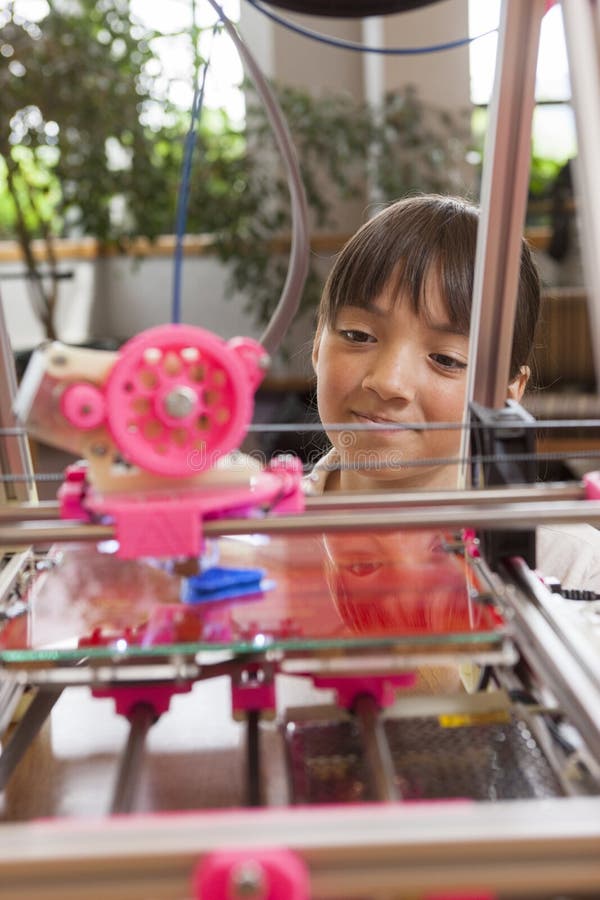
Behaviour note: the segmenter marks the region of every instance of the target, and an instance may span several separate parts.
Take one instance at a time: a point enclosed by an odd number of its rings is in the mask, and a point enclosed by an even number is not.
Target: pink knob
[[[310,895],[309,876],[305,863],[294,853],[286,849],[257,849],[249,849],[215,851],[204,858],[194,874],[194,896],[203,900],[233,900],[247,898],[258,900],[309,900]]]
[[[89,383],[82,382],[73,384],[66,388],[61,397],[61,410],[66,419],[77,428],[83,430],[90,430],[98,427],[104,422],[106,411],[104,397],[98,388]]]

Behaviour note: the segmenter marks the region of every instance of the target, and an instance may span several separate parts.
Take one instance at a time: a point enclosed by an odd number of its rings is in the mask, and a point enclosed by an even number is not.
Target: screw
[[[181,419],[187,417],[193,410],[197,403],[198,398],[196,392],[187,386],[179,386],[170,391],[164,400],[164,406],[166,411],[171,417]]]
[[[265,896],[264,892],[266,886],[264,872],[260,864],[252,860],[248,860],[235,867],[232,873],[231,880],[231,886],[233,890],[232,898],[256,898],[256,900]]]
[[[46,558],[39,560],[35,563],[35,569],[38,571],[48,571],[54,568],[58,565],[59,560],[52,558]]]

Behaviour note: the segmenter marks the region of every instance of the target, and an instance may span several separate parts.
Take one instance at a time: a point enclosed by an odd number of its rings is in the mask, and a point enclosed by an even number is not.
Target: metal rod
[[[0,735],[3,735],[10,725],[12,717],[22,695],[24,690],[23,686],[10,675],[3,672],[0,676]]]
[[[16,553],[7,560],[5,565],[0,571],[0,598],[4,598],[5,595],[14,590],[18,583],[21,575],[32,558],[31,552],[27,550],[20,553]]]
[[[325,433],[350,431],[354,432],[403,431],[409,430],[426,431],[446,431],[484,430],[490,426],[483,423],[467,423],[460,421],[411,422],[378,424],[374,423],[343,422],[339,423],[324,423],[320,421],[309,424],[305,422],[287,422],[270,422],[250,423],[247,427],[247,433],[265,433],[270,435],[274,432],[293,433]],[[567,418],[537,419],[531,422],[521,422],[518,427],[526,429],[562,430],[584,428],[600,428],[600,418],[584,418],[580,416],[572,419]],[[26,435],[27,431],[24,425],[6,428],[0,427],[0,437]],[[586,408],[594,403],[596,398],[585,395]],[[34,478],[43,477],[53,473],[34,473]],[[573,395],[565,394],[563,400],[568,401]],[[63,473],[57,471],[56,478],[63,477]],[[582,399],[578,394],[580,403]]]
[[[23,659],[23,651],[14,651],[19,656],[19,660],[9,659],[10,663],[17,662],[20,667],[11,669],[15,672],[15,678],[20,684],[63,687],[74,686],[90,686],[112,684],[126,685],[142,681],[153,683],[159,681],[185,679],[198,679],[202,674],[199,666],[191,662],[181,662],[173,655],[169,663],[156,662],[152,654],[136,655],[137,659],[143,659],[144,663],[129,665],[110,664],[90,666],[70,665],[73,660],[79,662],[79,658],[71,657],[58,666],[55,659],[40,658],[39,651],[31,651],[29,659]],[[10,654],[3,650],[0,655],[5,663]],[[31,666],[29,669],[25,667],[29,662]],[[108,660],[108,654],[103,658]]]
[[[469,527],[494,530],[510,528],[524,530],[547,524],[600,523],[600,501],[557,501],[545,503],[500,503],[481,508],[471,504],[460,504],[441,508],[413,508],[385,510],[352,510],[349,506],[344,516],[341,512],[306,513],[290,516],[269,516],[264,518],[215,520],[203,523],[203,534],[210,537],[253,533],[268,534],[299,534],[320,531],[343,532],[354,530],[437,529]],[[21,545],[47,545],[58,542],[81,541],[97,542],[113,539],[115,535],[114,526],[65,522],[50,525],[33,523],[0,526],[0,544]]]
[[[29,549],[9,557],[4,566],[0,571],[0,614],[7,614],[10,608],[12,599],[16,598],[20,579],[32,558],[31,550]],[[3,734],[10,724],[11,719],[20,699],[24,692],[25,686],[17,681],[12,674],[6,672],[0,673],[0,734]]]
[[[503,0],[501,17],[495,80],[485,145],[481,193],[481,206],[475,266],[470,336],[469,359],[474,362],[468,369],[466,419],[469,402],[473,400],[490,408],[502,408],[506,400],[520,269],[521,245],[527,200],[536,66],[541,22],[547,5],[545,0]]]
[[[247,429],[248,433],[265,433],[270,434],[274,432],[297,433],[365,432],[376,433],[380,431],[399,431],[414,430],[423,432],[434,431],[463,431],[484,430],[490,426],[484,423],[446,422],[435,422],[372,423],[347,422],[343,423],[325,423],[319,422],[307,425],[301,422],[289,422],[251,423]],[[519,427],[531,430],[550,429],[600,428],[600,418],[579,418],[570,419],[536,419],[531,422],[520,422]]]
[[[384,802],[393,802],[399,799],[393,762],[388,741],[385,735],[379,708],[374,698],[368,694],[363,694],[358,697],[353,709],[361,735],[362,746],[365,753],[368,774],[376,800]]]
[[[442,506],[469,503],[476,505],[499,502],[574,500],[585,499],[585,487],[579,482],[556,482],[530,486],[511,486],[462,491],[454,490],[430,492],[386,492],[357,494],[332,493],[306,498],[306,508],[310,510],[340,510],[351,508],[369,507],[375,509],[390,507],[399,508],[418,506]],[[25,503],[0,506],[0,524],[14,522],[59,520],[59,505],[51,500],[37,504]]]
[[[291,533],[304,533],[316,531],[348,531],[362,528],[366,530],[391,530],[401,528],[429,528],[483,527],[495,530],[506,527],[521,529],[533,528],[540,524],[588,522],[600,522],[600,501],[575,502],[557,502],[540,505],[532,503],[491,505],[487,508],[465,505],[442,508],[409,508],[405,510],[351,511],[343,517],[340,513],[302,514],[295,516],[273,516],[263,519],[241,520],[225,520],[204,523],[204,534],[209,535],[245,534],[251,532],[268,534]]]
[[[38,503],[14,503],[4,506],[0,506],[0,522],[19,521],[51,520],[59,518],[60,510],[59,504],[54,501],[45,501]]]
[[[52,686],[38,689],[23,717],[17,725],[9,740],[3,748],[0,757],[0,791],[4,790],[14,770],[37,735],[61,695],[63,688]]]
[[[527,200],[531,147],[531,132],[535,94],[535,77],[541,22],[546,6],[545,0],[504,0],[502,5],[494,85],[490,105],[484,152],[471,314],[467,377],[463,421],[469,424],[471,403],[475,401],[488,408],[500,409],[504,406],[509,382],[511,354],[520,270],[521,244]],[[468,466],[464,462],[457,474],[457,486],[464,487],[468,482]],[[467,457],[469,431],[464,431],[461,437],[460,457]]]
[[[515,625],[519,636],[518,644],[519,648],[538,676],[550,689],[575,726],[580,732],[590,751],[596,758],[600,758],[600,686],[581,665],[538,607],[537,596],[548,591],[535,573],[520,559],[514,559],[506,562],[506,572],[513,583],[505,589],[505,599],[513,613]]]
[[[260,715],[258,710],[249,710],[247,714],[246,744],[247,768],[247,805],[251,807],[257,807],[261,805],[260,760],[260,732],[259,727]]]
[[[67,541],[85,541],[98,542],[115,538],[115,531],[113,525],[100,525],[66,521],[58,521],[51,524],[32,522],[24,525],[12,524],[0,527],[0,546],[10,546],[19,547],[33,545],[37,547],[49,545],[56,542]]]
[[[581,483],[555,483],[547,485],[498,488],[490,488],[463,491],[455,490],[431,492],[387,492],[358,494],[328,493],[318,496],[306,498],[306,508],[310,510],[331,510],[358,509],[367,507],[372,509],[393,508],[454,506],[458,504],[467,503],[479,506],[492,503],[537,501],[544,502],[560,500],[585,500],[585,489]],[[2,517],[0,510],[0,522]]]
[[[600,797],[577,797],[470,803],[398,804],[331,804],[301,808],[222,814],[200,811],[134,817],[102,827],[93,819],[37,821],[4,826],[0,846],[0,883],[4,896],[13,900],[50,900],[57,897],[81,897],[86,889],[89,896],[137,900],[141,897],[163,898],[190,895],[190,873],[194,864],[221,847],[291,848],[309,866],[312,897],[356,899],[367,896],[384,897],[440,895],[440,885],[455,896],[482,896],[482,884],[489,896],[514,897],[520,885],[530,898],[562,895],[597,898],[600,879]]]
[[[130,729],[127,742],[121,758],[110,810],[111,814],[118,814],[130,812],[133,808],[137,788],[141,771],[147,733],[157,718],[154,707],[147,703],[141,702],[135,705],[129,715]]]

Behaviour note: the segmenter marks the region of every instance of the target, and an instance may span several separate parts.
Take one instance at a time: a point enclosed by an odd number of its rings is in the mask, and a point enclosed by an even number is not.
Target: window
[[[204,108],[223,110],[237,124],[243,123],[245,112],[244,98],[241,88],[243,69],[236,50],[228,36],[223,31],[213,34],[212,28],[218,17],[210,4],[188,0],[170,0],[160,3],[150,3],[146,0],[131,0],[132,15],[160,35],[153,40],[153,48],[163,67],[165,78],[165,97],[177,107],[186,110],[191,109],[194,89],[194,65],[192,37],[194,28],[199,30],[197,53],[204,59],[210,60],[203,101]],[[240,13],[240,0],[225,0],[220,4],[231,21],[238,22]]]
[[[228,36],[222,31],[213,36],[212,28],[218,17],[210,4],[189,0],[165,0],[153,4],[146,0],[129,0],[132,17],[156,32],[153,48],[164,70],[163,97],[158,97],[154,115],[161,117],[160,100],[166,99],[179,109],[191,109],[194,90],[194,79],[192,35],[195,26],[199,33],[197,52],[203,59],[210,58],[203,103],[205,108],[224,110],[235,124],[242,124],[245,116],[245,105],[242,91],[243,69],[236,50]],[[14,12],[35,23],[43,19],[49,12],[49,0],[14,0]],[[238,22],[240,14],[240,0],[221,0],[221,6],[230,20]]]
[[[571,94],[561,8],[559,4],[555,4],[544,17],[541,30],[536,83],[536,105],[533,121],[533,151],[534,156],[562,163],[576,154],[576,141],[574,115],[570,105]],[[474,119],[475,133],[481,133],[485,127],[486,109],[492,92],[498,37],[496,33],[473,42],[470,46],[471,100],[479,109]],[[471,35],[479,34],[498,26],[500,15],[500,0],[469,0],[469,30]]]

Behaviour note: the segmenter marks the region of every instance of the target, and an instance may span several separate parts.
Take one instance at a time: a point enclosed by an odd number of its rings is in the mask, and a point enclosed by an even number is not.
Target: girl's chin
[[[363,447],[355,440],[356,434],[348,434],[347,442],[338,439],[335,443],[340,459],[341,472],[347,471],[356,476],[379,482],[395,482],[403,483],[410,481],[429,483],[433,473],[449,486],[455,487],[459,468],[452,465],[415,465],[416,462],[431,458],[451,459],[459,456],[459,448],[454,447],[442,448],[424,448],[419,442],[411,441],[409,435],[405,435],[406,440],[400,443],[397,434],[386,440],[386,434],[378,435],[378,446]]]
[[[409,464],[414,460],[418,459],[419,455],[397,447],[390,442],[390,447],[380,441],[380,447],[362,450],[355,447],[337,446],[342,469],[351,470],[367,477],[388,479],[396,477],[401,478],[405,477],[407,472],[416,472],[418,468]]]
[[[392,466],[378,465],[371,464],[367,466],[349,462],[343,463],[340,474],[340,486],[342,490],[395,490],[451,490],[456,488],[458,484],[458,473],[455,466],[435,467],[404,466],[400,463]]]

